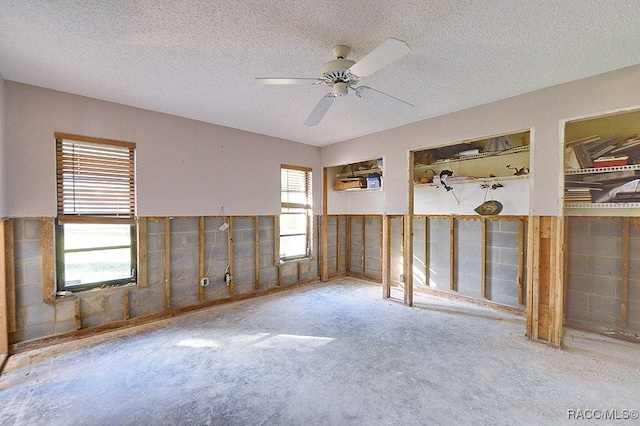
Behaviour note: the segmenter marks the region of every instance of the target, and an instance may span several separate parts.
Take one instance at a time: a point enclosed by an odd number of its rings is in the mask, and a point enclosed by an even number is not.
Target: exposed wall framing
[[[414,246],[413,256],[414,262],[413,286],[415,291],[440,294],[446,293],[455,294],[480,301],[484,304],[490,303],[508,307],[521,312],[524,311],[522,289],[522,285],[526,270],[524,263],[526,243],[524,233],[526,218],[521,216],[498,216],[492,217],[437,215],[416,215],[413,219],[414,225],[422,229],[412,239]],[[416,264],[422,264],[421,268],[415,268]]]
[[[52,301],[55,299],[56,287],[55,278],[56,280],[55,267],[55,253],[54,249],[55,245],[54,226],[54,218],[40,218],[41,229],[40,234],[41,235],[42,265],[42,296],[44,301]]]
[[[16,328],[6,332],[10,352],[34,342],[54,342],[59,336],[76,337],[166,317],[202,307],[273,292],[280,283],[284,289],[318,280],[318,256],[280,265],[278,253],[273,251],[278,244],[278,216],[238,216],[230,218],[215,215],[214,217],[174,217],[139,218],[139,235],[146,235],[139,253],[138,271],[146,271],[146,286],[132,285],[93,290],[44,301],[42,295],[51,293],[55,298],[53,281],[46,280],[46,271],[54,270],[54,260],[48,248],[54,246],[53,218],[17,218],[6,221],[1,229],[15,228],[15,234],[0,236],[9,249],[15,245],[15,252],[22,253],[17,257],[12,249],[5,250],[4,261],[13,266],[5,271],[3,284],[18,271],[20,282],[12,285],[11,297],[22,305],[15,307],[12,316],[17,320],[5,322]],[[232,295],[224,277],[227,266],[231,266],[234,286]],[[210,279],[209,287],[200,286],[200,279],[206,274]],[[228,230],[220,230],[220,224],[228,220]],[[318,228],[313,226],[314,241],[318,241],[316,233]],[[9,292],[2,291],[3,297],[8,298]],[[316,245],[311,253],[319,253]]]
[[[564,274],[566,285],[564,295],[566,324],[571,327],[593,331],[629,340],[640,341],[640,218],[632,217],[585,217],[571,216],[565,218],[565,234],[566,248],[564,257]]]
[[[15,279],[15,271],[14,232],[14,219],[6,219],[3,223],[3,236],[2,240],[4,244],[4,259],[5,281],[6,291],[1,294],[6,294],[6,316],[7,330],[10,334],[16,331],[16,302]]]

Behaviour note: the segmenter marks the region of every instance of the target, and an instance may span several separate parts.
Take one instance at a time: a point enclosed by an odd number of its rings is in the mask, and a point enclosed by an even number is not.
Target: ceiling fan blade
[[[307,118],[304,123],[307,126],[316,126],[322,119],[332,104],[335,98],[332,94],[328,93],[319,102]]]
[[[410,114],[416,108],[411,104],[366,86],[360,86],[354,90],[357,96],[373,103],[382,108],[395,112],[403,114]]]
[[[411,52],[411,49],[406,42],[391,38],[389,38],[349,68],[349,72],[358,77],[365,77],[394,62]]]
[[[315,78],[255,78],[249,81],[254,84],[265,85],[297,85],[314,84],[318,84],[322,82],[322,80]]]

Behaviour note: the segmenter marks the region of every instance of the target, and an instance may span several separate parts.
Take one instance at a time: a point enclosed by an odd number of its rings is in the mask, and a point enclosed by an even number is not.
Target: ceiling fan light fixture
[[[341,97],[347,95],[348,91],[348,85],[344,82],[337,82],[333,84],[332,89],[332,93],[334,97]]]

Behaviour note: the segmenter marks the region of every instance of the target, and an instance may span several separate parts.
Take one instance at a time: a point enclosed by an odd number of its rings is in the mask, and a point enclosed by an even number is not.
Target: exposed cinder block
[[[507,265],[491,263],[487,265],[487,275],[491,280],[496,279],[505,280],[515,282],[517,282],[518,278],[518,270],[517,266],[513,265]]]
[[[17,326],[20,328],[27,328],[39,325],[53,323],[55,319],[55,310],[53,305],[41,302],[33,305],[23,306],[17,307]]]
[[[147,221],[147,235],[160,234],[164,234],[164,219],[158,220],[150,219],[148,220]]]
[[[69,299],[64,299],[57,301],[54,306],[55,308],[55,320],[56,324],[58,324],[67,321],[75,321],[75,306],[74,299]]]
[[[603,257],[590,257],[588,265],[588,273],[599,276],[609,276],[620,277],[621,275],[622,259],[619,257],[611,257],[607,258]]]
[[[630,278],[628,282],[628,299],[631,301],[636,301],[640,302],[640,275],[629,275],[636,278]]]
[[[503,264],[513,265],[517,266],[519,263],[519,253],[518,249],[514,248],[499,248],[499,262]]]
[[[589,259],[588,255],[571,253],[568,257],[567,268],[570,273],[583,273],[587,271]]]
[[[590,228],[590,235],[597,237],[602,237],[609,238],[615,236],[621,237],[622,233],[622,223],[620,219],[616,219],[604,218],[606,219],[594,220],[589,220]]]
[[[70,319],[72,320],[56,321],[54,325],[54,329],[53,333],[58,334],[67,333],[75,331],[76,328],[75,319]]]
[[[54,322],[39,324],[30,327],[18,329],[15,333],[10,333],[10,343],[14,343],[26,341],[40,338],[48,336],[54,334]]]
[[[612,319],[614,324],[618,321],[620,317],[620,299],[616,297],[610,297],[592,294],[589,294],[589,312],[596,314],[603,317],[607,317]]]
[[[38,285],[19,285],[15,287],[16,305],[19,306],[38,305],[43,303],[42,296],[42,284]]]
[[[29,241],[22,240],[14,242],[14,258],[16,262],[40,261],[41,257],[41,247],[39,241]]]
[[[111,321],[116,321],[124,319],[124,289],[121,291],[119,291],[109,294],[108,300],[107,313],[107,318]]]
[[[575,319],[573,313],[577,311],[584,312],[588,312],[588,294],[583,292],[577,291],[567,291],[566,302],[566,309],[565,316],[569,319]]]
[[[627,321],[630,322],[636,323],[640,326],[640,301],[636,300],[629,300],[628,305],[627,317]]]
[[[199,219],[195,217],[175,217],[170,220],[171,228],[171,233],[192,232],[198,232],[199,223]]]
[[[22,224],[21,235],[23,239],[30,240],[40,240],[41,236],[41,225],[39,220],[35,219],[25,219]]]

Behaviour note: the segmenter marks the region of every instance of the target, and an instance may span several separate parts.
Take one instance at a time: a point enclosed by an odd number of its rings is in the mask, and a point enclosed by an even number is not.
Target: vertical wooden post
[[[9,331],[8,324],[9,323],[8,316],[7,290],[6,279],[6,274],[5,253],[0,259],[0,337],[0,366],[1,368],[4,361],[3,355],[8,355],[8,335]],[[5,246],[5,223],[4,219],[0,219],[0,247],[4,254]]]
[[[4,222],[4,236],[1,240],[5,243],[4,250],[5,255],[4,257],[5,265],[4,263],[5,272],[4,276],[6,280],[6,302],[7,324],[8,332],[11,333],[16,331],[16,302],[15,279],[15,264],[14,241],[14,219],[7,219]]]
[[[125,289],[123,293],[123,319],[127,321],[130,317],[130,301],[129,297],[130,293],[129,289]]]
[[[384,224],[383,220],[383,216],[380,216],[379,219],[380,223],[379,227],[380,231],[379,239],[380,239],[379,243],[381,260],[380,264],[379,273],[382,281],[384,271],[382,259],[384,258],[384,252],[383,248],[384,244],[384,233],[383,228]]]
[[[412,307],[414,298],[413,291],[413,282],[414,274],[413,269],[414,265],[413,248],[414,213],[414,170],[415,154],[410,150],[408,162],[408,186],[409,190],[408,199],[408,210],[405,216],[404,233],[403,270],[405,283],[404,290],[404,303]]]
[[[259,216],[254,216],[254,230],[255,234],[254,249],[254,281],[255,285],[254,287],[257,291],[260,287],[260,240],[259,233],[260,235],[259,222]]]
[[[81,300],[80,298],[76,298],[75,300],[74,298],[74,313],[75,329],[78,330],[82,328],[81,313]]]
[[[528,268],[526,312],[527,316],[527,336],[534,340],[542,340],[559,347],[562,341],[564,294],[563,269],[561,265],[564,248],[564,221],[562,217],[538,216],[533,216],[529,218],[528,259]]]
[[[199,267],[199,275],[198,286],[199,300],[204,300],[205,296],[205,288],[200,284],[200,280],[205,277],[205,220],[204,216],[200,216],[199,219],[198,235],[199,241],[199,259],[198,263]]]
[[[328,264],[328,204],[328,168],[323,166],[323,179],[322,212],[320,228],[320,275],[321,281],[326,281],[329,279]]]
[[[481,217],[481,278],[481,297],[486,299],[487,277],[486,278],[487,271],[487,246],[486,223],[486,217]]]
[[[41,218],[40,222],[41,228],[41,244],[42,266],[42,292],[43,300],[47,301],[51,301],[55,300],[56,287],[55,278],[55,255],[54,248],[55,244],[54,229],[54,218]]]
[[[629,218],[625,216],[622,220],[622,256],[621,299],[620,322],[620,327],[623,329],[627,328],[628,314],[628,303],[629,281],[629,261],[630,255],[629,251],[630,247],[630,237],[629,233],[630,229]]]
[[[564,272],[562,267],[565,250],[564,225],[564,217],[554,217],[552,224],[552,231],[551,238],[557,242],[554,246],[552,243],[552,251],[553,255],[552,260],[552,277],[550,281],[550,302],[551,318],[549,326],[549,343],[557,347],[561,347],[564,318],[564,297],[565,289]]]
[[[350,273],[351,267],[351,216],[347,215],[345,218],[346,224],[345,229],[346,227],[345,233],[346,231],[345,238],[345,263],[346,271]]]
[[[390,233],[390,216],[384,215],[382,219],[382,268],[382,284],[383,298],[390,298],[391,282],[390,254],[391,248]]]
[[[523,306],[524,302],[524,296],[525,288],[524,275],[525,249],[524,219],[520,217],[519,222],[519,230],[518,253],[519,257],[518,266],[518,304]]]
[[[404,303],[410,306],[413,306],[413,215],[409,214],[404,216],[403,237],[403,262],[404,284]]]
[[[527,321],[526,325],[527,331],[527,336],[532,339],[538,340],[538,311],[540,299],[539,287],[540,265],[540,254],[538,240],[540,233],[540,216],[529,216],[529,232],[527,250],[529,251],[528,268],[529,273],[527,279]]]
[[[234,224],[233,217],[229,217],[228,240],[229,262],[228,267],[229,265],[229,273],[232,277],[229,283],[228,282],[228,287],[229,295],[234,295],[234,280],[235,282],[234,273],[234,247],[233,234]]]
[[[361,251],[361,262],[362,272],[364,276],[366,273],[366,228],[365,224],[366,220],[366,216],[362,214],[361,233],[361,240],[362,244]]]
[[[273,217],[274,239],[274,257],[273,261],[275,266],[279,267],[280,263],[279,250],[280,232],[279,225],[279,219],[278,215]]]
[[[455,281],[455,220],[452,215],[449,219],[450,228],[449,251],[449,260],[450,276],[449,278],[450,290],[454,291],[456,290]]]
[[[165,249],[164,254],[164,306],[166,309],[170,308],[170,268],[171,248],[170,241],[171,243],[170,227],[170,217],[165,217],[164,224]]]
[[[340,233],[340,216],[336,216],[336,273],[340,273],[340,262],[341,254]]]
[[[430,273],[429,266],[429,244],[428,242],[429,234],[428,230],[429,222],[428,216],[424,216],[424,236],[423,234],[424,241],[424,275],[425,279],[424,282],[425,286],[429,286]]]
[[[147,255],[147,219],[141,216],[138,220],[138,239],[137,237],[138,249],[137,274],[137,284],[139,288],[147,287]]]

